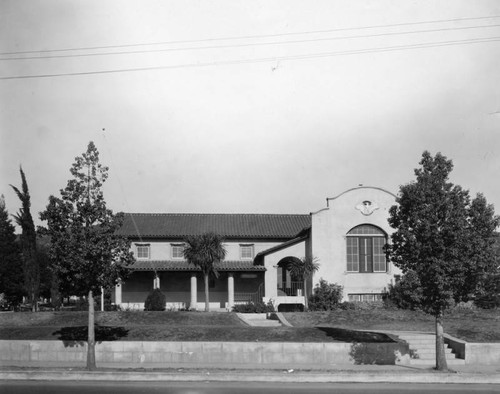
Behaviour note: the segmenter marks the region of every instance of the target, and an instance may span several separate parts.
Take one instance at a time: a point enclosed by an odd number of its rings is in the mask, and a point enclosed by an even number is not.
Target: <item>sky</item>
[[[102,164],[109,166],[109,178],[103,189],[108,206],[116,212],[227,213],[305,214],[326,207],[326,199],[358,185],[381,187],[396,194],[400,186],[412,181],[423,151],[440,152],[454,161],[451,181],[471,191],[472,196],[481,191],[500,213],[500,2],[496,0],[359,0],[298,1],[294,0],[173,0],[169,1],[91,0],[2,0],[0,6],[0,194],[4,194],[8,211],[14,214],[21,205],[9,184],[20,186],[19,165],[25,170],[31,195],[33,216],[39,226],[38,213],[46,207],[49,197],[66,186],[75,157],[84,153],[90,140],[96,143]]]

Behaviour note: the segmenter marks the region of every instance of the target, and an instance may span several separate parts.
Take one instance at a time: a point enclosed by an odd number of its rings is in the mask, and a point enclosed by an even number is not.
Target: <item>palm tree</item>
[[[189,263],[201,269],[204,276],[205,294],[205,311],[209,312],[209,277],[212,273],[217,279],[218,275],[215,264],[225,258],[226,250],[224,246],[222,237],[212,232],[211,232],[200,235],[190,236],[185,239],[185,247],[183,253]]]
[[[308,308],[307,282],[312,276],[319,268],[319,263],[317,263],[318,259],[315,257],[305,257],[300,260],[296,259],[291,260],[288,265],[288,269],[290,272],[291,276],[303,281],[304,288],[305,304],[305,310],[309,309]]]

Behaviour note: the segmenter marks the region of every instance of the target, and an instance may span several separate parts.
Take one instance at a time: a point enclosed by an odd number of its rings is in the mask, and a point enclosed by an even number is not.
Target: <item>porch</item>
[[[115,287],[115,291],[112,297],[112,302],[126,310],[143,310],[145,301],[148,295],[153,289],[158,288],[166,295],[166,310],[185,310],[189,309],[202,310],[205,306],[205,292],[204,279],[202,273],[194,267],[190,266],[185,262],[174,262],[177,264],[170,264],[166,262],[149,262],[154,264],[139,266],[142,270],[134,270],[122,284]],[[209,304],[211,310],[217,310],[230,311],[234,305],[251,301],[255,302],[264,295],[264,267],[231,262],[221,262],[218,266],[219,278],[211,277],[209,283]]]

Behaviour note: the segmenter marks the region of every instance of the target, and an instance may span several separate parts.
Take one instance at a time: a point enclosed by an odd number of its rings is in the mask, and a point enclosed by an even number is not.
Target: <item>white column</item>
[[[100,299],[101,303],[101,311],[104,311],[104,289],[105,288],[101,287],[101,295]]]
[[[122,301],[122,288],[121,283],[120,283],[115,286],[115,305],[121,305]]]
[[[155,272],[155,276],[153,282],[153,289],[160,289],[160,279],[159,274],[158,276]]]
[[[191,272],[190,289],[191,293],[190,302],[190,309],[197,309],[197,277],[195,272],[193,272],[192,274]]]
[[[228,307],[231,312],[233,305],[234,307],[234,274],[230,272],[229,274],[228,272],[228,284],[227,282],[228,288]]]

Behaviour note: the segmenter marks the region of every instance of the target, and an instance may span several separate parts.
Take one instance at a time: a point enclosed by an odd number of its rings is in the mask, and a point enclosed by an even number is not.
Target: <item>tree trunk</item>
[[[209,312],[209,275],[207,274],[204,275],[205,293],[205,312]]]
[[[89,308],[88,315],[88,340],[87,363],[87,369],[91,371],[96,370],[95,349],[95,333],[94,322],[95,318],[94,313],[94,302],[93,293],[90,289],[88,296],[88,304]]]
[[[444,347],[444,334],[442,322],[442,311],[436,317],[436,370],[443,371],[447,371],[448,369],[447,364]]]

